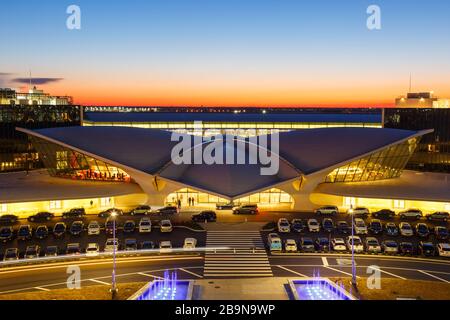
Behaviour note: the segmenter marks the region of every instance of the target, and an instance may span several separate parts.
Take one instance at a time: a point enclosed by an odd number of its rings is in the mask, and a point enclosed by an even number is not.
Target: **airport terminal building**
[[[11,194],[0,197],[1,211],[13,213],[23,216],[45,210],[58,214],[72,207],[84,206],[88,213],[111,207],[130,208],[143,203],[159,206],[181,200],[183,206],[187,204],[188,198],[194,198],[196,207],[212,208],[218,203],[232,201],[237,204],[256,203],[263,209],[308,211],[323,205],[335,205],[343,211],[351,207],[364,206],[372,210],[392,207],[396,212],[409,208],[419,208],[425,212],[450,211],[450,174],[422,173],[403,170],[415,151],[423,135],[429,134],[430,130],[415,131],[368,127],[328,127],[305,130],[292,130],[279,133],[279,151],[270,155],[278,157],[279,169],[275,175],[260,175],[262,165],[248,161],[243,164],[175,164],[172,160],[171,152],[177,142],[171,140],[171,132],[166,130],[137,128],[128,126],[82,126],[33,130],[17,129],[29,136],[32,144],[39,152],[49,173],[35,172],[28,179],[18,176],[15,182],[11,178],[8,183]],[[248,159],[253,157],[250,137],[245,137],[241,146],[232,140],[223,139],[224,153],[238,153],[240,148],[245,148]],[[211,141],[192,145],[192,149],[207,148]]]

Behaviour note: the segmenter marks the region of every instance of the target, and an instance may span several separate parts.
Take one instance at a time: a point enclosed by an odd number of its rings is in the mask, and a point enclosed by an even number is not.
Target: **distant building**
[[[395,100],[395,104],[397,108],[450,108],[450,99],[442,99],[434,96],[434,92],[421,92],[417,93],[409,93],[405,96],[401,96]]]
[[[72,97],[63,97],[53,96],[35,88],[26,93],[19,93],[12,89],[0,89],[0,172],[28,170],[39,168],[43,166],[38,154],[29,142],[26,135],[15,130],[16,127],[25,127],[31,129],[81,125],[81,111],[80,106],[72,105]]]
[[[383,116],[383,127],[388,128],[414,130],[420,130],[433,129],[433,132],[423,136],[415,152],[405,168],[422,171],[437,172],[445,172],[450,173],[450,114],[449,99],[442,99],[434,97],[432,92],[426,92],[424,93],[408,93],[406,97],[396,99],[396,108],[385,109]]]

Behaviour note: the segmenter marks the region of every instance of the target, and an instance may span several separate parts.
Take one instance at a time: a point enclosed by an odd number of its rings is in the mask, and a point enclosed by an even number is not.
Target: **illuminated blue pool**
[[[129,300],[191,300],[192,298],[193,280],[178,280],[176,272],[170,273],[166,271],[163,279],[159,280],[152,281],[137,292],[136,294],[129,298]]]
[[[353,296],[345,290],[342,284],[338,285],[328,279],[324,278],[304,278],[306,279],[293,280],[289,280],[289,284],[295,300],[356,300]]]

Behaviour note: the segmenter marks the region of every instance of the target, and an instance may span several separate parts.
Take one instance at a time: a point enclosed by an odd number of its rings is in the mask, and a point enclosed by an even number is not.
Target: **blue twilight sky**
[[[72,94],[79,103],[145,105],[369,105],[390,104],[396,96],[408,90],[409,74],[413,74],[413,90],[434,90],[438,95],[450,97],[450,0],[341,0],[318,0],[312,1],[290,0],[153,0],[109,1],[90,0],[80,1],[30,0],[3,2],[1,6],[0,33],[2,40],[0,58],[0,86],[20,87],[25,85],[15,78],[27,77],[30,69],[34,77],[63,79],[43,83],[44,89],[56,94]],[[381,7],[382,30],[370,31],[366,28],[367,8],[372,3]],[[67,30],[66,25],[66,9],[71,3],[81,7],[81,30]]]

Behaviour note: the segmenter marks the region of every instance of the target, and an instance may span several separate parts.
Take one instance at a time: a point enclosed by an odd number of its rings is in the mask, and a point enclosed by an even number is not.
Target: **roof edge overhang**
[[[327,173],[346,164],[350,163],[358,159],[363,158],[377,152],[390,147],[401,143],[410,139],[423,136],[430,133],[434,132],[434,129],[426,129],[428,130],[423,130],[417,131],[409,136],[383,146],[378,148],[351,158],[340,162],[336,164],[305,175],[305,177],[321,174]]]
[[[38,133],[32,130],[27,129],[18,127],[16,127],[16,130],[24,133],[28,135],[31,135],[36,137],[47,141],[64,147],[78,152],[89,156],[96,159],[103,161],[109,164],[114,165],[127,171],[136,172],[141,173],[152,177],[155,176],[149,173],[139,170],[140,169],[133,168],[118,162],[92,153],[88,151],[75,147],[60,141],[46,136]]]

